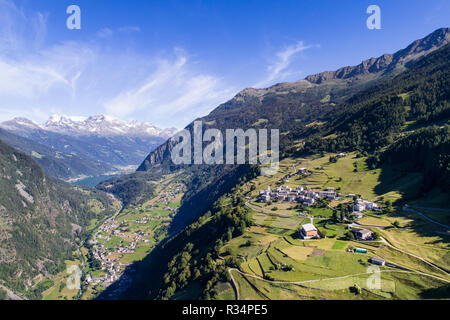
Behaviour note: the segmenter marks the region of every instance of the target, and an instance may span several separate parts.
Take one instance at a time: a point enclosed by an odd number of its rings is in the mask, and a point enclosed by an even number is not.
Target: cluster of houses
[[[95,285],[102,283],[103,286],[107,286],[118,279],[120,276],[122,265],[122,263],[114,261],[108,258],[108,254],[106,249],[103,244],[95,244],[93,247],[93,257],[101,262],[101,270],[106,271],[102,276],[96,277],[91,276],[91,274],[87,274],[85,278],[85,283]]]
[[[315,204],[319,198],[323,198],[330,200],[337,200],[341,195],[337,193],[335,189],[331,187],[325,189],[318,192],[307,190],[300,186],[294,189],[286,185],[282,185],[272,190],[270,186],[265,190],[260,190],[259,194],[260,196],[260,201],[265,202],[269,202],[275,200],[287,202],[297,202],[309,207]],[[363,217],[363,212],[367,210],[379,210],[378,205],[374,202],[361,199],[355,199],[353,206],[353,216],[358,219]],[[353,195],[349,195],[346,197],[356,197]]]
[[[111,236],[102,234],[104,232],[110,232],[117,236],[121,236],[122,234],[120,230],[128,222],[124,219],[120,224],[116,223],[114,219],[111,219],[101,226],[93,239],[89,242],[92,246],[92,254],[94,259],[98,260],[101,264],[101,268],[105,273],[99,277],[92,277],[89,273],[85,278],[85,283],[88,284],[97,285],[101,282],[103,286],[106,286],[117,280],[121,275],[122,271],[126,265],[117,261],[111,259],[111,254],[104,244],[98,241],[107,242],[111,240]],[[129,244],[125,246],[121,243],[114,250],[115,253],[125,254],[130,253],[134,253],[139,242],[150,242],[144,237],[148,235],[139,231],[134,234],[133,240]]]
[[[174,186],[171,186],[171,188],[163,191],[158,195],[159,197],[158,201],[161,202],[168,204],[169,203],[174,200],[177,196],[177,195],[183,191],[183,185],[179,184],[178,184]],[[168,212],[169,211],[172,211],[172,208],[167,207]]]
[[[379,210],[379,208],[377,204],[376,203],[365,200],[360,199],[356,199],[353,206],[353,216],[357,219],[359,219],[363,217],[363,212],[367,210]]]
[[[307,190],[300,186],[293,189],[286,185],[281,186],[271,190],[270,186],[265,190],[260,190],[260,200],[263,202],[268,202],[274,200],[290,202],[297,202],[301,203],[306,206],[311,206],[315,204],[319,198],[324,198],[332,200],[337,199],[338,195],[334,188],[328,188],[319,192],[315,192],[311,190]]]

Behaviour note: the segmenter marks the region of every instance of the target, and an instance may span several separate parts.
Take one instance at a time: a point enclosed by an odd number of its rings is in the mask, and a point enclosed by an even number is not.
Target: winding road
[[[438,225],[447,229],[450,229],[450,226],[440,223],[428,217],[424,214],[420,212],[417,210],[413,209],[413,207],[406,205],[404,205],[402,209],[405,211],[413,212],[421,216],[431,223]],[[443,209],[437,208],[416,207],[415,207],[414,205],[414,208],[419,208],[429,210],[441,211],[446,212],[450,212],[450,210]]]
[[[335,280],[344,279],[357,276],[367,275],[369,273],[360,273],[343,276],[328,278],[308,280],[296,281],[291,281],[269,280],[259,276],[247,273],[235,268],[231,268],[227,271],[229,272],[236,295],[236,300],[240,300],[239,291],[239,287],[232,274],[232,270],[244,276],[254,278],[263,281],[276,284],[289,284],[300,285],[317,282],[331,280]],[[436,276],[421,272],[417,271],[392,270],[380,270],[379,273],[402,273],[417,274],[429,277],[448,283],[450,283],[450,281]]]

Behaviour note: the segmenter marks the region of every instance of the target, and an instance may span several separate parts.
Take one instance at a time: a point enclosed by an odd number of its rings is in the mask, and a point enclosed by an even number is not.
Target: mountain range
[[[130,170],[141,162],[143,157],[166,139],[175,133],[177,129],[160,129],[150,124],[137,121],[128,122],[103,115],[92,116],[87,118],[62,116],[53,115],[43,125],[24,118],[16,118],[12,120],[0,123],[0,138],[9,143],[19,150],[35,158],[38,162],[50,175],[67,180],[87,176],[112,174]]]

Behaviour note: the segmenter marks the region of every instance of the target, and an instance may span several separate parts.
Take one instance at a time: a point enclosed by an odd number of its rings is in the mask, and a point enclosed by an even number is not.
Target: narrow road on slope
[[[27,300],[27,299],[20,296],[15,293],[8,288],[0,284],[0,289],[4,290],[9,298],[13,300]]]
[[[432,223],[438,225],[447,229],[450,229],[450,226],[440,223],[428,217],[422,213],[417,210],[413,209],[410,207],[406,205],[402,207],[404,211],[414,212],[427,220]],[[446,210],[444,209],[440,209],[420,207],[420,208],[424,209],[433,210],[443,210],[441,211],[447,212],[449,211],[443,211]]]
[[[245,276],[254,278],[263,281],[270,283],[279,284],[293,284],[299,285],[323,281],[344,279],[357,276],[367,275],[369,273],[360,273],[343,276],[328,278],[308,280],[296,281],[291,281],[269,280],[259,276],[247,273],[235,268],[230,268],[228,271],[231,277],[234,286],[236,291],[237,300],[239,300],[239,290],[234,278],[232,275],[232,271],[236,271],[236,272]],[[392,270],[381,270],[380,273],[402,273],[417,274],[429,277],[448,283],[450,283],[450,280],[448,280],[429,274],[417,271]]]
[[[382,237],[380,237],[381,241],[388,246],[398,251],[413,257],[418,259],[429,265],[438,270],[441,272],[443,272],[447,275],[449,275],[449,274],[448,270],[446,270],[432,263],[421,257],[408,252],[404,250],[398,248],[389,243],[387,240]]]
[[[229,270],[228,268],[228,274],[229,272],[232,282],[234,291],[235,291],[236,296],[236,300],[240,300],[239,294],[239,290],[238,285],[233,276],[231,271],[233,270],[237,270],[240,271],[237,269],[230,268]]]

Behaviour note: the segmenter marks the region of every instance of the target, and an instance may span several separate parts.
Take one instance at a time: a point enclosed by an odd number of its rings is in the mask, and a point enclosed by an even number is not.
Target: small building
[[[370,260],[371,263],[374,264],[382,266],[384,266],[386,262],[384,259],[377,257],[372,257]]]
[[[353,216],[353,217],[357,219],[361,219],[364,215],[362,212],[356,211],[352,214]]]
[[[271,199],[270,195],[264,194],[261,196],[261,201],[265,202],[269,202]]]
[[[361,248],[355,248],[354,252],[357,253],[361,253],[365,254],[367,253],[367,249]]]
[[[368,230],[362,229],[357,229],[352,231],[354,234],[356,239],[359,240],[370,240],[372,237],[372,232]]]
[[[300,230],[300,237],[305,240],[310,239],[318,238],[319,237],[317,228],[311,223],[303,225],[302,226]]]
[[[302,204],[309,207],[314,205],[315,203],[315,199],[306,197],[303,199],[303,203]]]
[[[376,203],[367,201],[365,204],[366,209],[368,210],[372,210],[378,207]]]

